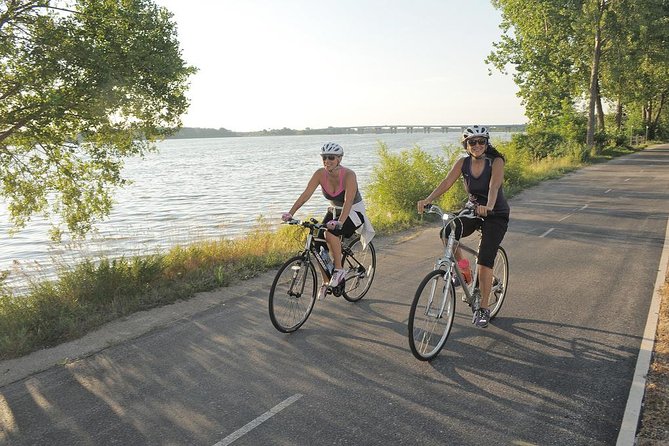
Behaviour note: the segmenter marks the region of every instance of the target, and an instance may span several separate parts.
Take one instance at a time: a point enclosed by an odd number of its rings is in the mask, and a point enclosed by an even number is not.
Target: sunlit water
[[[153,253],[177,245],[204,239],[234,238],[243,234],[263,216],[267,224],[276,225],[281,213],[288,211],[305,186],[315,169],[321,166],[319,147],[330,139],[341,144],[346,152],[342,165],[355,170],[364,197],[365,186],[369,183],[373,167],[377,165],[379,141],[383,141],[392,153],[418,146],[430,154],[443,155],[457,147],[458,133],[445,133],[285,136],[168,140],[158,144],[159,151],[142,158],[127,160],[123,175],[134,182],[114,195],[116,203],[108,219],[98,224],[85,242],[53,244],[48,237],[49,224],[37,217],[24,229],[10,238],[6,207],[0,207],[0,230],[3,235],[0,257],[0,270],[12,270],[8,283],[15,286],[25,282],[27,277],[52,277],[58,265],[72,265],[82,258],[118,257]],[[318,189],[312,198],[297,214],[298,218],[308,215],[322,216],[327,203]],[[492,134],[493,141],[509,139],[509,133]]]

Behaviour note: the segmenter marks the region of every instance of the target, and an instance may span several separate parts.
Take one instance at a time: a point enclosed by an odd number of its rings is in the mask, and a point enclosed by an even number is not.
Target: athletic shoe
[[[490,310],[487,308],[479,308],[474,315],[472,323],[478,327],[483,328],[487,327],[490,319]]]
[[[346,273],[347,272],[343,269],[335,269],[334,273],[333,274],[329,283],[329,286],[334,288],[335,287],[339,285],[344,280]]]
[[[317,298],[320,300],[325,298],[327,293],[328,288],[328,284],[325,284],[325,283],[321,285]]]

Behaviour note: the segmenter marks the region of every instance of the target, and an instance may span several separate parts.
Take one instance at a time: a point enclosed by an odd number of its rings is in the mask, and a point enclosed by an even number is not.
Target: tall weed
[[[417,147],[394,154],[390,152],[385,144],[381,143],[378,150],[379,162],[373,169],[370,183],[365,194],[368,204],[368,213],[376,228],[382,232],[390,232],[408,227],[415,224],[419,219],[416,210],[417,201],[426,197],[443,179],[459,154],[455,153],[447,157],[433,156]],[[441,201],[447,203],[461,201],[464,192],[462,188],[454,188]]]

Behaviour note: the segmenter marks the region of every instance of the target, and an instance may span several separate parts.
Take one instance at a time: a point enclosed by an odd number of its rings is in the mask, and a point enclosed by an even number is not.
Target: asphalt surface
[[[440,248],[436,227],[403,236],[376,240],[378,269],[373,287],[363,300],[354,304],[333,297],[317,302],[311,318],[297,333],[286,335],[275,331],[267,314],[267,296],[273,273],[172,306],[119,321],[77,342],[17,360],[0,362],[0,444],[23,445],[474,445],[615,445],[625,408],[652,295],[667,224],[669,191],[669,144],[582,169],[531,188],[511,200],[512,218],[504,243],[510,262],[509,292],[502,311],[487,329],[473,328],[468,307],[461,305],[444,351],[431,363],[415,361],[408,348],[406,327],[410,301],[420,280],[431,268]]]

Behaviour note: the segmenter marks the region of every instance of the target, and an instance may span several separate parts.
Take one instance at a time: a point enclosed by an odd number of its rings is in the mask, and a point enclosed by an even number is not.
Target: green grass
[[[32,281],[26,294],[17,297],[4,288],[0,297],[0,359],[6,359],[20,356],[36,350],[77,338],[107,322],[132,313],[189,298],[198,292],[226,286],[236,281],[250,278],[277,265],[301,247],[304,231],[296,227],[282,227],[275,232],[257,229],[241,239],[200,242],[187,246],[178,246],[162,254],[98,261],[85,260],[70,270],[61,270],[56,281]]]
[[[96,261],[86,260],[70,269],[62,268],[56,280],[33,281],[25,295],[16,296],[2,286],[5,275],[0,274],[0,359],[14,358],[79,337],[107,322],[132,313],[189,298],[198,292],[229,285],[237,281],[250,278],[278,265],[302,247],[305,234],[302,228],[283,226],[275,232],[259,229],[253,230],[242,239],[201,242],[186,246],[179,246],[160,254]],[[369,215],[378,234],[386,234],[423,224],[415,209],[417,201],[427,196],[444,177],[459,154],[447,149],[443,158],[430,156],[417,147],[399,154],[392,154],[381,144],[379,165],[375,167],[370,185],[365,192]],[[548,158],[534,162],[511,144],[497,147],[507,156],[505,171],[505,192],[509,197],[528,187],[578,168],[585,164],[575,157]],[[459,181],[438,203],[446,209],[457,209],[466,197],[462,185]],[[594,162],[603,161],[631,151],[618,148],[604,151]]]

